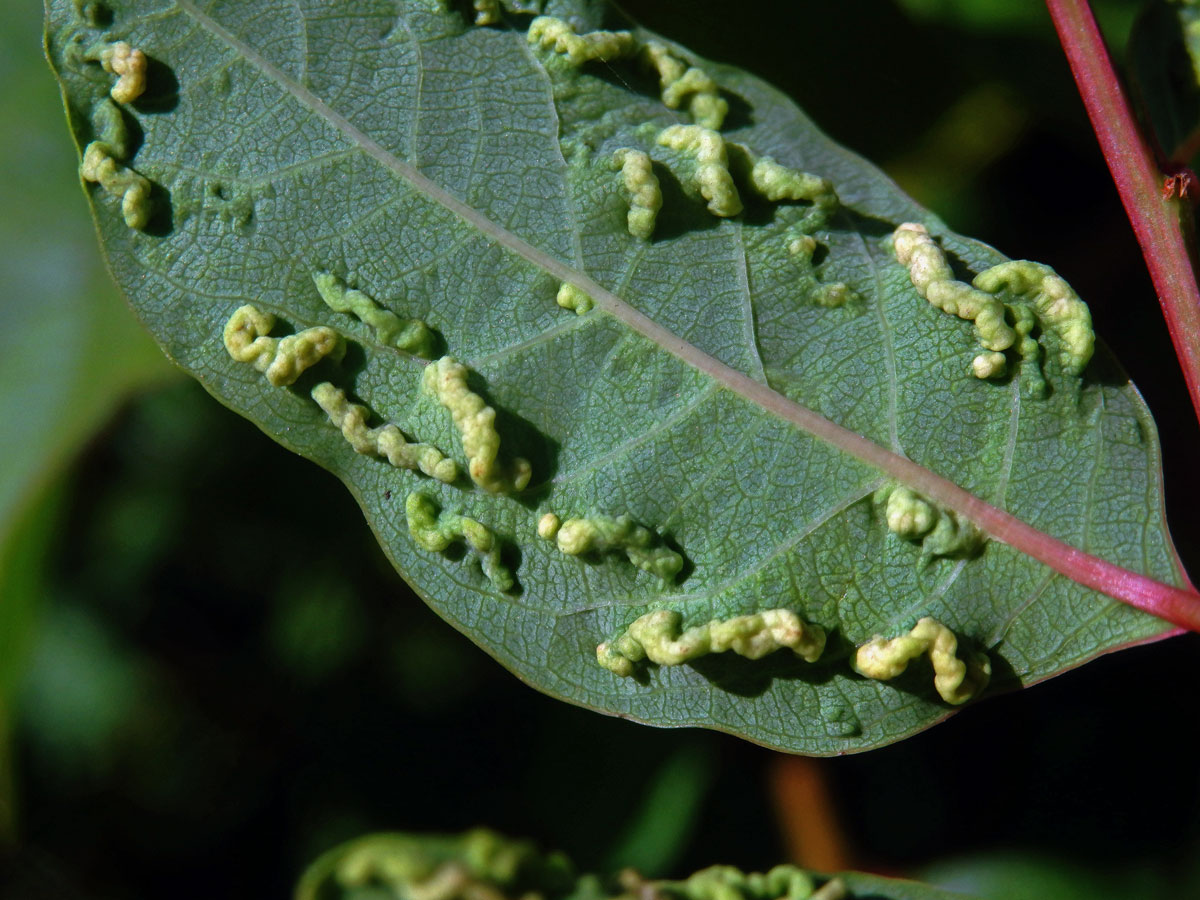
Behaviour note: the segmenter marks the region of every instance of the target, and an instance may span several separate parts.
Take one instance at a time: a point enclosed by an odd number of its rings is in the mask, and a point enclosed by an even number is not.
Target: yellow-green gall
[[[524,490],[532,476],[529,461],[520,458],[514,459],[509,467],[501,467],[498,461],[500,438],[495,426],[495,410],[467,387],[468,368],[448,356],[430,363],[423,372],[422,387],[425,393],[435,398],[449,410],[461,437],[464,452],[468,458],[468,472],[473,481],[486,490],[494,493]]]
[[[909,634],[889,639],[877,636],[857,649],[853,663],[854,670],[867,677],[879,680],[889,680],[903,673],[911,661],[928,653],[935,674],[934,685],[939,695],[948,703],[959,705],[982,692],[991,677],[990,659],[983,653],[969,653],[965,662],[957,656],[958,642],[953,632],[933,618],[926,617],[919,620]]]
[[[627,226],[631,235],[647,240],[652,236],[657,215],[662,205],[662,194],[658,178],[654,173],[651,159],[645,152],[633,149],[625,148],[616,151],[613,158],[615,163],[621,167],[624,185],[630,196],[630,207],[627,217]]]
[[[817,305],[827,308],[836,308],[844,305],[848,302],[857,298],[857,294],[847,285],[841,282],[835,282],[830,284],[818,286],[812,293],[811,297]]]
[[[651,40],[645,43],[640,50],[641,61],[659,75],[660,83],[660,89],[664,90],[680,81],[686,73],[689,67],[688,63],[678,57],[663,43]],[[678,102],[678,94],[672,96]]]
[[[806,261],[810,261],[817,248],[817,241],[809,235],[800,235],[790,240],[787,246],[788,253],[793,256],[800,257]]]
[[[406,320],[379,306],[375,300],[363,292],[349,287],[337,277],[327,272],[316,272],[312,277],[322,299],[329,308],[337,312],[352,314],[374,329],[379,342],[426,359],[433,357],[434,335],[425,323],[417,319]]]
[[[539,16],[530,23],[527,38],[530,43],[564,56],[574,65],[578,66],[590,61],[609,61],[630,55],[636,50],[636,41],[630,32],[595,31],[580,35],[567,21],[550,16]]]
[[[767,200],[774,202],[786,200],[797,201],[810,201],[821,206],[832,207],[837,205],[838,199],[832,183],[827,179],[781,165],[768,157],[763,157],[754,162],[749,174],[749,181],[752,188]]]
[[[502,562],[499,542],[490,530],[476,520],[450,512],[439,512],[437,505],[431,498],[419,492],[414,492],[407,495],[405,507],[407,523],[410,534],[419,547],[432,552],[444,552],[452,544],[462,541],[477,558],[485,575],[498,591],[511,591],[514,585],[513,574]]]
[[[1045,397],[1048,392],[1048,386],[1041,368],[1041,348],[1037,339],[1031,335],[1038,322],[1034,310],[1027,306],[1018,304],[1007,307],[1017,338],[1014,346],[1021,359],[1021,388],[1023,396],[1036,399]]]
[[[832,879],[814,893],[814,878],[807,871],[792,865],[778,865],[766,872],[744,872],[729,865],[714,865],[698,871],[682,881],[646,881],[630,869],[619,875],[619,882],[627,897],[667,897],[682,900],[813,900],[818,897],[822,900],[841,900],[846,894],[822,894],[826,886],[841,879]]]
[[[910,279],[922,297],[931,284],[954,279],[953,272],[946,260],[944,254],[929,234],[927,228],[919,223],[904,223],[897,227],[892,236],[893,251],[898,261],[909,269]]]
[[[253,364],[273,386],[291,385],[306,370],[328,356],[339,358],[344,351],[344,345],[339,334],[326,326],[316,326],[283,338],[274,338],[267,336],[275,323],[274,315],[261,312],[251,305],[244,305],[235,311],[224,328],[223,339],[226,350],[235,361]]]
[[[422,835],[398,833],[376,833],[355,839],[324,853],[303,875],[295,891],[293,900],[322,900],[353,895],[424,900],[502,900],[562,895],[564,886],[576,883],[573,867],[561,853],[542,853],[533,842],[507,838],[485,829],[475,829],[456,835]]]
[[[561,526],[561,522],[559,516],[553,512],[549,512],[540,517],[537,527],[537,533],[540,538],[547,540],[553,540],[557,535]]]
[[[983,379],[988,379],[1002,376],[1006,370],[1006,358],[1002,352],[990,351],[978,355],[972,360],[971,371],[976,378]]]
[[[683,98],[687,98],[687,108],[695,123],[703,127],[717,130],[721,128],[728,112],[728,103],[719,93],[715,81],[702,70],[691,66],[680,80],[670,85],[661,92],[664,104],[673,109],[676,103],[682,104]]]
[[[120,76],[109,92],[112,99],[121,103],[129,103],[141,96],[146,87],[147,58],[142,50],[134,48],[126,42],[122,41],[101,46],[94,54],[106,72]]]
[[[1030,303],[1035,311],[1044,336],[1051,336],[1057,346],[1057,358],[1064,373],[1075,376],[1081,374],[1093,354],[1095,340],[1089,308],[1064,279],[1057,275],[1051,267],[1030,261],[1016,260],[991,267],[975,277],[974,286],[993,294],[1007,289],[1016,299]]]
[[[122,216],[126,225],[134,229],[144,229],[148,223],[151,213],[151,186],[149,181],[141,175],[120,163],[112,154],[110,145],[103,141],[94,141],[87,145],[79,171],[83,181],[98,183],[110,196],[120,199]]]
[[[840,877],[833,877],[811,894],[808,900],[844,900],[850,896],[848,888],[844,880]]]
[[[774,609],[724,620],[714,619],[707,623],[682,630],[682,614],[671,610],[656,610],[635,620],[621,637],[612,642],[601,643],[597,648],[597,662],[616,674],[627,677],[633,673],[635,663],[643,659],[665,666],[679,665],[708,654],[731,651],[738,655],[755,660],[786,647],[808,662],[815,662],[824,650],[826,636],[822,628],[803,622],[792,610]]]
[[[941,250],[923,225],[916,223],[900,224],[893,234],[893,248],[897,260],[909,269],[910,278],[919,295],[941,310],[960,318],[973,321],[980,344],[989,351],[1002,351],[1012,346],[1016,337],[1014,330],[1006,323],[1004,304],[997,298],[956,279]]]
[[[912,539],[921,537],[931,531],[936,523],[937,511],[931,505],[910,489],[903,487],[896,487],[888,493],[886,505],[886,520],[889,530],[903,538]]]
[[[884,519],[889,530],[905,540],[921,541],[923,554],[936,557],[966,557],[975,554],[986,542],[983,533],[970,522],[934,504],[903,485],[891,484],[878,489],[874,496],[874,501],[882,507]]]
[[[1079,376],[1093,354],[1095,340],[1089,308],[1060,276],[1047,266],[1029,261],[1009,261],[982,271],[973,280],[973,286],[954,280],[944,255],[922,225],[910,223],[899,226],[893,236],[893,247],[898,261],[909,267],[911,279],[920,294],[939,309],[974,321],[981,344],[990,352],[977,355],[972,364],[971,373],[980,378],[996,378],[1008,370],[1000,351],[1013,348],[1021,360],[1021,387],[1024,397],[1044,397],[1049,390],[1040,364],[1041,348],[1032,331],[1039,327],[1044,338],[1050,341],[1064,374]]]
[[[451,483],[458,477],[457,463],[445,457],[436,447],[428,444],[409,442],[394,423],[368,429],[366,422],[370,414],[366,406],[350,403],[344,392],[327,381],[315,386],[311,393],[313,400],[325,411],[333,425],[338,428],[357,453],[385,458],[393,467],[415,470],[447,483]]]
[[[596,649],[596,658],[599,665],[621,677],[632,677],[636,670],[635,661],[618,649],[617,642],[601,642]],[[626,648],[639,660],[645,658],[644,654],[636,644],[629,642]]]
[[[473,0],[473,5],[476,12],[474,24],[481,26],[495,24],[500,21],[501,13],[500,4],[499,0]]]
[[[690,66],[678,57],[665,45],[657,41],[649,41],[641,49],[640,55],[644,64],[655,71],[658,75],[662,101],[668,108],[677,109],[686,104],[695,124],[708,129],[720,130],[728,111],[728,103],[720,96],[718,85],[708,74],[698,67]]]
[[[563,282],[557,293],[556,302],[561,307],[575,311],[579,316],[591,311],[595,303],[589,295],[569,282]]]
[[[715,215],[723,217],[735,216],[742,211],[743,206],[729,169],[729,161],[724,138],[714,130],[695,125],[676,125],[664,129],[658,136],[657,141],[660,145],[694,156],[695,162],[694,180],[701,194],[708,202],[708,209]]]
[[[556,545],[563,554],[575,556],[591,553],[602,553],[622,550],[631,563],[667,582],[672,581],[682,568],[683,562],[682,556],[661,543],[661,539],[653,531],[634,523],[628,515],[614,517],[598,515],[586,518],[572,518],[563,522],[555,535]]]
[[[986,537],[974,524],[947,510],[939,509],[940,514],[933,529],[922,538],[922,551],[929,556],[963,558],[975,555],[985,543]]]

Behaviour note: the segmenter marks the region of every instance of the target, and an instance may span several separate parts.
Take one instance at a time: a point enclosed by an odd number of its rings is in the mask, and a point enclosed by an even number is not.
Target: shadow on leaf
[[[687,193],[677,176],[666,166],[656,161],[653,165],[654,173],[658,179],[662,195],[662,207],[657,218],[654,234],[654,242],[677,238],[693,232],[713,230],[721,225],[722,219],[710,213],[706,208],[705,201],[697,195]]]
[[[171,67],[157,59],[147,56],[146,89],[132,104],[139,113],[148,114],[162,114],[174,111],[179,103],[179,81]]]
[[[688,664],[719,689],[738,696],[753,697],[766,693],[776,679],[799,681],[814,685],[829,682],[838,667],[828,665],[824,657],[816,663],[809,663],[790,650],[782,649],[760,659],[753,660],[730,653],[712,654],[693,661]]]
[[[165,237],[174,231],[174,213],[170,191],[160,183],[152,181],[149,201],[151,209],[150,218],[143,230],[146,234],[156,237]]]

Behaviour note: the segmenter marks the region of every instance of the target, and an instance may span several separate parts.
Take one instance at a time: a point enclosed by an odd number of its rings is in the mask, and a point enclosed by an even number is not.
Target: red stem
[[[1190,228],[1184,233],[1190,212],[1182,202],[1162,197],[1163,177],[1155,156],[1137,124],[1087,0],[1046,0],[1090,119],[1140,245],[1159,299],[1197,416],[1200,421],[1200,298],[1192,263]]]

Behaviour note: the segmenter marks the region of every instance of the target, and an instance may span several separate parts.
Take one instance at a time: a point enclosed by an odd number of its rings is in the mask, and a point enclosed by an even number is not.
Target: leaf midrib
[[[332,107],[194,4],[193,0],[176,0],[176,6],[316,115],[343,134],[354,146],[409,183],[414,190],[446,209],[490,239],[555,278],[572,284],[592,297],[597,308],[746,401],[910,487],[977,524],[993,538],[1007,544],[1081,584],[1162,616],[1164,605],[1169,605],[1174,622],[1200,631],[1200,596],[1119,567],[1048,535],[974,495],[944,477],[824,417],[725,364],[674,334],[580,271],[547,254],[469,206],[413,166],[387,150]]]

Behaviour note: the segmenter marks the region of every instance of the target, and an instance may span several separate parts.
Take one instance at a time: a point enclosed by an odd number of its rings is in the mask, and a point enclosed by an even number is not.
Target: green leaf
[[[678,881],[645,879],[634,869],[624,869],[615,879],[576,874],[569,860],[560,853],[541,853],[531,842],[506,838],[485,829],[476,829],[459,835],[374,834],[352,840],[325,853],[304,872],[296,891],[296,900],[357,900],[418,897],[440,900],[483,895],[501,900],[534,894],[556,900],[624,900],[645,896],[674,900],[892,900],[965,900],[965,895],[951,893],[919,883],[852,872],[826,876],[789,865],[776,866],[767,873],[744,873],[731,866],[710,866]]]
[[[340,3],[307,12],[280,2],[112,4],[110,24],[87,21],[88,4],[51,2],[47,41],[80,150],[97,136],[90,119],[114,80],[78,48],[120,37],[150,57],[148,92],[122,111],[136,143],[124,161],[153,185],[147,227],[129,228],[114,190],[87,186],[114,275],[165,350],[219,398],[283,444],[336,473],[354,494],[396,566],[439,613],[528,683],[570,701],[649,723],[714,727],[792,751],[827,755],[879,746],[929,726],[949,714],[923,659],[893,682],[863,678],[849,665],[857,644],[902,634],[927,615],[950,628],[966,654],[987,652],[995,692],[1038,681],[1116,647],[1166,634],[1166,625],[1082,587],[996,540],[972,555],[970,534],[934,553],[889,531],[876,493],[889,479],[822,438],[848,442],[794,401],[872,441],[853,451],[903,455],[1050,534],[1107,559],[1177,585],[1181,578],[1163,523],[1155,429],[1137,393],[1102,346],[1080,380],[1046,361],[1049,397],[1023,398],[1020,377],[990,381],[970,377],[973,326],[922,301],[886,240],[900,222],[924,222],[964,278],[1005,260],[996,250],[951,233],[871,166],[828,140],[785,98],[749,74],[674,52],[716,78],[731,108],[722,134],[753,152],[832,181],[842,204],[823,224],[813,204],[746,200],[742,215],[714,218],[695,185],[696,160],[655,142],[657,132],[691,117],[660,102],[658,83],[628,59],[573,67],[525,40],[530,16],[507,12],[497,26],[478,27],[433,0]],[[442,395],[471,429],[472,456],[494,446],[478,428],[476,392],[498,411],[499,457],[475,486],[464,476],[449,484],[385,462],[383,422],[468,466],[452,414],[422,385],[425,362],[384,344],[370,303],[356,297],[354,315],[328,307],[313,281],[326,273],[402,319],[423,319],[470,374]],[[724,653],[677,665],[632,664],[628,678],[597,665],[596,649],[654,610],[678,611],[684,627],[783,608],[829,636],[815,664],[785,650],[756,661]],[[303,339],[326,355],[291,386],[275,386],[222,345],[225,326],[244,303],[276,316],[275,338],[319,327],[346,335],[346,351],[325,331]],[[611,158],[623,146],[650,153],[664,199],[649,241],[628,233],[629,193]],[[550,0],[546,11],[568,16],[578,32],[621,23],[601,3]],[[545,514],[587,519],[574,557],[536,535]],[[233,517],[272,473],[246,470],[229,488]],[[562,280],[590,292],[596,309],[567,311],[555,303]],[[320,382],[323,403],[363,453],[354,450],[309,393]],[[820,304],[840,282],[853,293],[840,307]],[[708,633],[731,639],[737,622]]]

